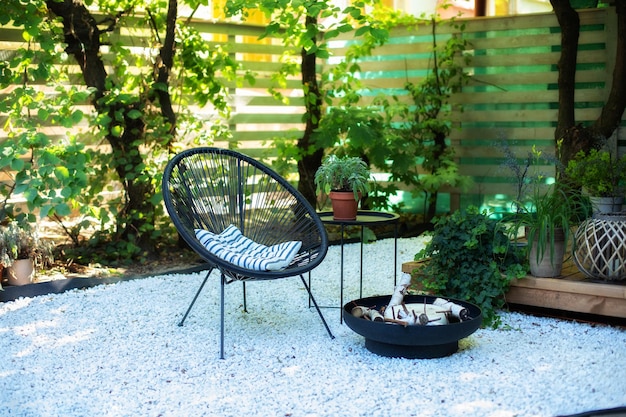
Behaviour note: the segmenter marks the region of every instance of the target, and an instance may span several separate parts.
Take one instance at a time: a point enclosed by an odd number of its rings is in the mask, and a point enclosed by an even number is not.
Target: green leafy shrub
[[[0,265],[3,267],[10,267],[16,259],[32,259],[38,267],[46,265],[53,260],[52,249],[52,244],[41,238],[37,227],[25,222],[12,221],[0,226]]]
[[[566,171],[567,175],[578,185],[583,187],[591,196],[606,197],[621,196],[626,188],[626,155],[618,159],[608,151],[604,150],[591,149],[588,153],[581,151],[577,153],[573,159],[569,161]]]
[[[472,302],[482,309],[484,326],[498,327],[501,321],[496,311],[504,306],[504,296],[512,280],[526,275],[527,269],[523,263],[524,256],[512,245],[503,230],[503,225],[472,206],[465,211],[456,211],[451,215],[434,219],[434,228],[431,241],[415,256],[416,260],[428,259],[416,272],[419,276],[424,289],[435,294]]]

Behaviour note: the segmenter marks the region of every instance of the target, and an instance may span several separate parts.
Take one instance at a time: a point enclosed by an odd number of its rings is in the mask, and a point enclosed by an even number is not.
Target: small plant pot
[[[529,267],[531,274],[536,277],[557,277],[561,275],[565,250],[565,236],[563,230],[555,229],[554,245],[547,241],[543,243],[543,251],[542,256],[538,256],[538,249],[539,245],[536,238],[530,245],[528,253]]]
[[[34,263],[32,259],[18,259],[13,262],[13,264],[7,268],[7,281],[9,285],[19,286],[26,285],[32,283],[34,275]]]
[[[616,197],[590,197],[591,202],[594,214],[602,214],[617,213],[621,211],[624,198],[622,196]]]
[[[347,220],[356,220],[358,208],[358,200],[355,200],[353,192],[331,191],[329,194],[332,206],[334,220],[338,220],[342,221]]]

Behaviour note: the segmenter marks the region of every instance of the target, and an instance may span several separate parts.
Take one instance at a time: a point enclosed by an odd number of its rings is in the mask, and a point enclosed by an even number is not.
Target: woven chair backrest
[[[300,274],[316,267],[326,254],[328,243],[325,230],[314,209],[298,191],[282,177],[259,161],[232,150],[205,147],[186,150],[175,156],[167,165],[163,179],[163,196],[168,213],[181,236],[202,258],[216,266],[233,278],[242,279],[272,279]],[[258,243],[269,246],[289,240],[300,240],[303,244],[297,257],[287,269],[280,271],[249,271],[228,263],[216,257],[206,250],[195,237],[194,229],[203,229],[218,234],[231,224],[237,226],[244,235]]]

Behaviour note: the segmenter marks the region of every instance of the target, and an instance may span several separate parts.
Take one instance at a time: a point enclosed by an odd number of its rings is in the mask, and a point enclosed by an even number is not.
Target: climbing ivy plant
[[[435,225],[431,241],[415,256],[415,260],[426,260],[416,272],[419,282],[423,284],[424,289],[433,293],[472,302],[481,308],[483,316],[483,324],[487,326],[498,327],[501,321],[498,312],[504,305],[504,296],[508,289],[511,281],[526,275],[527,269],[525,262],[526,257],[511,245],[502,223],[490,218],[488,212],[480,212],[476,207],[470,206],[464,211],[456,211],[450,215],[441,217],[434,220]]]
[[[386,147],[388,151],[387,165],[391,175],[389,184],[384,191],[388,194],[398,191],[394,182],[406,184],[415,197],[423,193],[427,198],[426,220],[432,219],[436,213],[438,191],[444,186],[464,188],[471,184],[469,177],[460,174],[454,155],[454,151],[448,142],[452,127],[450,116],[454,110],[449,98],[467,83],[469,76],[465,69],[469,61],[469,56],[465,54],[469,42],[463,37],[463,26],[456,24],[454,20],[444,23],[453,25],[460,31],[441,43],[438,39],[437,28],[442,22],[433,17],[430,22],[432,29],[431,71],[416,83],[409,79],[405,84],[405,91],[411,100],[400,100],[398,96],[383,97],[376,102],[385,109],[387,127]]]

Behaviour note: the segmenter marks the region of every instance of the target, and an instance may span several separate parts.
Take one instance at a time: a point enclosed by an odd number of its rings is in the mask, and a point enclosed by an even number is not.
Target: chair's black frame
[[[210,147],[200,147],[183,151],[173,157],[166,166],[162,182],[163,199],[169,216],[181,237],[209,266],[207,273],[179,324],[181,327],[204,287],[212,271],[217,268],[221,274],[220,303],[220,358],[224,358],[224,285],[236,281],[243,281],[244,310],[247,311],[245,281],[250,280],[269,280],[295,276],[299,276],[330,337],[334,337],[315,300],[304,276],[321,263],[327,253],[328,239],[324,226],[311,204],[289,183],[281,176],[262,163],[237,151]],[[200,228],[216,233],[222,232],[230,224],[236,225],[246,236],[259,243],[269,245],[288,240],[303,240],[302,248],[288,267],[277,271],[260,271],[243,268],[219,258],[205,248],[196,237],[193,229]],[[251,204],[250,195],[260,192],[271,194],[275,201],[286,201],[280,209],[261,209]],[[251,224],[253,213],[267,224],[261,226]],[[271,216],[278,211],[283,214],[273,222]],[[267,229],[275,230],[273,234],[267,233]]]

